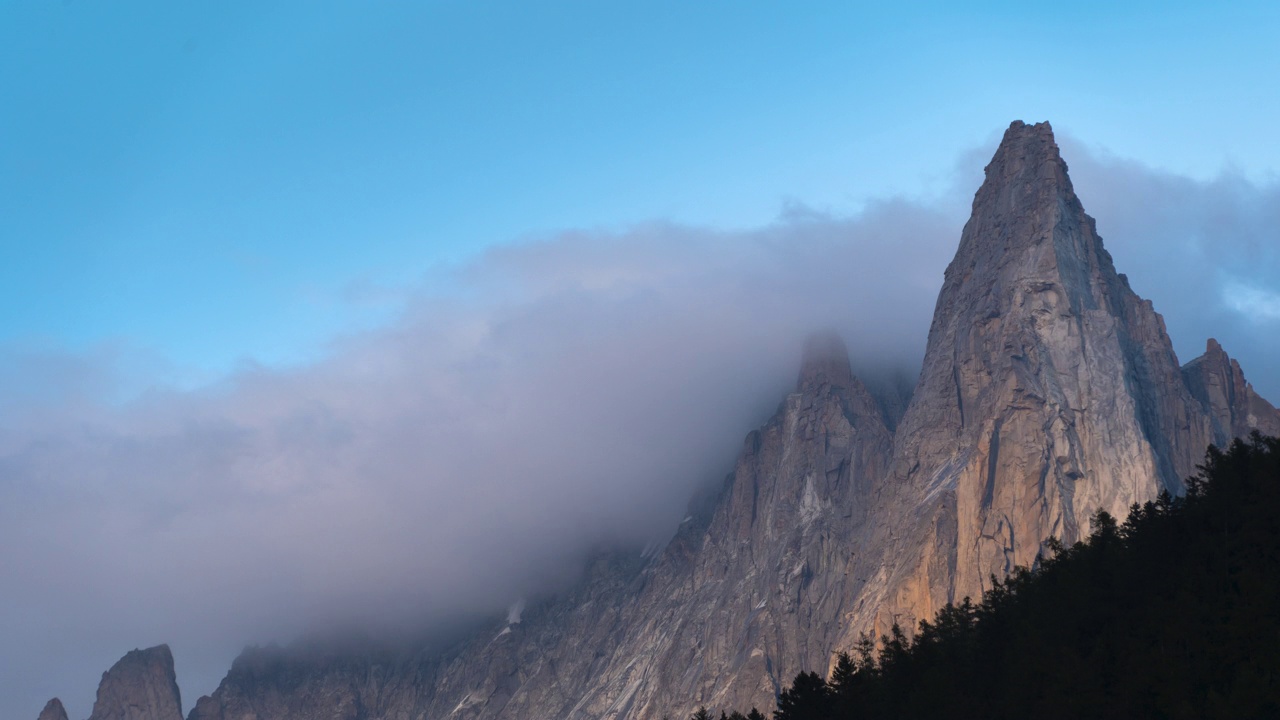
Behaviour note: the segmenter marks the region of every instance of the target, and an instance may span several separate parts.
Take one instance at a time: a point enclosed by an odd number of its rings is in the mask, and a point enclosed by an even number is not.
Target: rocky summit
[[[992,158],[939,295],[920,377],[913,391],[890,397],[855,378],[842,340],[824,335],[809,341],[794,390],[765,425],[750,434],[718,495],[696,506],[664,549],[650,554],[620,553],[595,557],[582,584],[562,598],[527,609],[519,622],[499,623],[445,650],[326,652],[307,647],[246,650],[213,695],[199,699],[188,720],[400,720],[649,719],[686,716],[693,707],[772,709],[777,694],[800,670],[824,670],[864,632],[882,633],[896,622],[909,629],[947,603],[981,595],[992,577],[1034,562],[1049,536],[1069,543],[1082,537],[1099,509],[1123,517],[1129,506],[1167,491],[1178,494],[1211,443],[1222,444],[1255,430],[1280,433],[1280,413],[1252,390],[1239,366],[1212,340],[1205,355],[1180,368],[1162,319],[1117,270],[1076,195],[1049,125],[1014,122]],[[101,690],[93,719],[175,717],[177,695],[157,680],[156,714],[119,714],[134,690]]]
[[[1212,424],[1214,443],[1222,447],[1234,437],[1244,436],[1255,430],[1269,436],[1280,436],[1280,413],[1268,402],[1259,396],[1245,379],[1239,363],[1229,357],[1217,341],[1210,338],[1205,353],[1182,368],[1185,381],[1192,394],[1201,404]]]
[[[46,705],[38,717],[38,720],[69,720],[61,701],[57,698],[52,698]]]
[[[876,534],[866,538],[882,575],[871,598],[879,617],[860,623],[881,628],[895,616],[911,621],[932,616],[945,603],[980,594],[988,578],[1032,563],[1049,535],[1071,543],[1086,533],[1090,516],[1101,509],[1123,518],[1131,504],[1153,498],[1162,488],[1176,493],[1215,437],[1212,422],[1185,383],[1162,320],[1117,271],[1073,189],[1049,125],[1012,124],[990,163],[939,295],[919,383],[895,439],[893,471],[882,482]]]
[[[103,675],[89,720],[182,720],[181,701],[175,674],[172,653],[166,644],[147,649],[130,651]],[[45,712],[55,703],[62,718],[66,717],[60,702],[55,699],[46,707]],[[41,720],[46,717],[42,712]]]

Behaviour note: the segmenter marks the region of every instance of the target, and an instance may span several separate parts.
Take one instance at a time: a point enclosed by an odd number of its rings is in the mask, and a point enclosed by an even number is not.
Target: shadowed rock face
[[[166,644],[144,650],[134,650],[128,653],[102,676],[90,720],[182,720],[180,693],[176,681],[171,651]]]
[[[61,701],[57,698],[52,698],[46,705],[38,717],[38,720],[69,720]]]
[[[1280,414],[1252,392],[1235,363],[1212,342],[1205,356],[1180,369],[1162,320],[1117,271],[1075,193],[1048,124],[1012,123],[989,166],[938,299],[921,375],[913,392],[871,393],[850,371],[846,349],[838,337],[816,337],[808,345],[797,385],[768,423],[748,436],[734,469],[716,498],[691,513],[665,548],[655,553],[616,553],[597,556],[580,587],[558,601],[528,608],[519,624],[497,623],[471,640],[443,651],[318,653],[304,648],[247,651],[212,696],[200,699],[189,720],[437,718],[522,720],[526,718],[635,719],[687,716],[693,706],[771,709],[777,690],[799,671],[828,668],[835,651],[851,648],[862,631],[882,632],[896,619],[909,629],[947,602],[981,594],[989,577],[1032,562],[1050,534],[1068,542],[1083,536],[1096,510],[1123,516],[1130,504],[1152,498],[1163,488],[1177,493],[1211,442],[1221,443],[1255,429],[1280,432]]]

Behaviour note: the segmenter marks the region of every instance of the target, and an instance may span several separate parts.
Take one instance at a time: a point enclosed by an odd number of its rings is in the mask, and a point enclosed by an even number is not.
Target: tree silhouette
[[[774,714],[775,720],[825,720],[832,711],[832,696],[824,680],[814,672],[801,672],[796,676],[791,688],[782,692],[778,701],[778,708]]]

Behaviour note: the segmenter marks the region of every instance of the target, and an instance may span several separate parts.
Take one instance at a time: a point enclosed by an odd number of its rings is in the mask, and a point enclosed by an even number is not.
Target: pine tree
[[[778,708],[774,714],[774,720],[826,720],[832,711],[831,693],[824,680],[814,672],[801,672],[796,676],[791,688],[782,692],[778,701]]]

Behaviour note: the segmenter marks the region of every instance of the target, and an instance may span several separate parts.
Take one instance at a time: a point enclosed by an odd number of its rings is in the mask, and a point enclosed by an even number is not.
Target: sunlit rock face
[[[174,670],[173,657],[167,644],[147,649],[130,651],[103,675],[89,720],[182,720],[181,701]]]
[[[890,499],[883,513],[891,532],[882,536],[884,565],[893,568],[881,600],[881,626],[890,613],[914,619],[931,616],[943,603],[981,594],[991,575],[1002,577],[1016,565],[1031,565],[1049,535],[1071,542],[1087,531],[1090,517],[1100,509],[1122,517],[1132,503],[1150,499],[1162,489],[1178,492],[1215,435],[1210,420],[1186,386],[1161,317],[1120,276],[1074,191],[1049,125],[1012,124],[992,160],[939,295],[920,381],[896,437],[894,469],[884,488]]]
[[[776,692],[801,670],[825,670],[837,651],[850,649],[863,631],[883,632],[896,620],[909,629],[950,601],[979,596],[992,577],[1033,562],[1047,537],[1078,540],[1100,508],[1118,516],[1164,489],[1178,493],[1211,442],[1221,444],[1251,431],[1280,432],[1280,414],[1251,390],[1237,365],[1212,342],[1205,356],[1180,369],[1161,317],[1120,276],[1075,194],[1049,125],[1012,124],[988,167],[938,299],[921,375],[913,393],[876,397],[850,372],[846,349],[837,337],[815,337],[808,345],[798,382],[770,421],[747,437],[734,470],[712,501],[698,504],[665,548],[656,552],[603,554],[593,561],[581,586],[558,601],[529,607],[516,623],[497,623],[462,644],[441,650],[320,654],[303,649],[251,651],[238,660],[216,693],[197,702],[190,720],[524,718],[635,719],[687,716],[692,707],[772,709]]]

